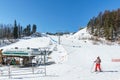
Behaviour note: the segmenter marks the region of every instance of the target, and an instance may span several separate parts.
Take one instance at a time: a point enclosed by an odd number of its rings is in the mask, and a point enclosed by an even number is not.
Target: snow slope
[[[34,48],[45,47],[49,45],[50,39],[45,37],[41,37],[43,38],[39,37],[37,38],[32,38],[26,39],[22,39],[19,41],[10,45],[9,45],[1,48],[5,49],[8,48],[6,49],[10,48],[8,49],[17,47],[20,48],[28,48],[26,47]]]
[[[24,75],[12,76],[11,79],[7,76],[0,76],[0,80],[116,80],[120,80],[120,62],[113,62],[112,59],[120,59],[120,46],[118,45],[110,45],[112,46],[106,45],[94,45],[90,43],[90,41],[85,42],[84,40],[80,40],[73,38],[69,38],[65,36],[63,36],[59,39],[61,39],[61,45],[59,45],[56,43],[53,44],[53,46],[57,46],[57,50],[53,50],[53,52],[51,56],[52,58],[56,63],[57,64],[48,65],[47,68],[47,76],[40,76],[40,74],[34,74]],[[101,56],[100,57],[102,61],[101,65],[103,72],[97,73],[93,72],[94,70],[94,65],[93,61],[95,60],[97,56]],[[81,35],[81,33],[86,33],[84,34],[90,35],[85,31],[87,30],[83,29],[82,32],[77,33],[72,37],[77,37]],[[56,41],[57,41],[58,37],[52,36],[50,37]],[[19,68],[16,68],[14,69],[20,73]],[[38,47],[40,46],[29,45],[32,47]],[[4,69],[3,70],[7,67],[0,67],[0,69]],[[34,38],[30,40],[34,40]],[[38,42],[39,44],[39,41],[35,41]],[[22,41],[21,39],[20,43]],[[46,43],[46,42],[47,41],[43,42]],[[23,42],[22,44],[24,44]],[[26,47],[28,47],[27,45]],[[7,46],[6,47],[7,49]]]
[[[71,37],[71,38],[78,39],[82,39],[91,38],[91,36],[87,31],[87,27],[85,28],[80,30],[72,36]]]

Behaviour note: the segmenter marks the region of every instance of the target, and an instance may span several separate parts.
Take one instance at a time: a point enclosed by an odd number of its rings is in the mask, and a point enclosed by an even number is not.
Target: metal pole
[[[34,71],[33,62],[32,64],[32,71],[34,75]]]
[[[29,63],[32,64],[32,72],[34,75],[34,69],[32,61],[32,59],[29,55]]]
[[[8,63],[9,71],[8,69],[9,80],[10,78],[10,72],[11,74],[10,69],[10,63]]]
[[[94,71],[92,71],[94,67],[94,61],[91,67],[90,72],[92,73]]]
[[[58,42],[60,46],[60,34],[58,34]]]
[[[44,60],[45,68],[45,77],[46,75],[46,48],[45,50]]]
[[[46,52],[49,52],[49,48],[45,48],[45,77],[47,75],[47,71],[46,62],[48,53]]]

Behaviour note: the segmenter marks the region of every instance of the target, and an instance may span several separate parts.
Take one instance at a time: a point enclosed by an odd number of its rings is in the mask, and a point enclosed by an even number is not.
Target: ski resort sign
[[[48,50],[50,49],[48,48],[13,48],[11,49],[7,49],[2,51],[2,55],[7,56],[32,56],[43,55],[47,55],[52,52]]]
[[[11,56],[9,55],[14,56],[28,56],[28,53],[23,51],[7,51],[3,52],[3,55],[8,55]]]
[[[26,49],[8,49],[2,52],[2,54],[6,56],[30,56],[31,50],[26,50],[28,49],[24,50]]]

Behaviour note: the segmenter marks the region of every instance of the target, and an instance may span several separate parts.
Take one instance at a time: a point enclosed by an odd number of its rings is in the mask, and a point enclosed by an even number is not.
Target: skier
[[[101,64],[100,66],[101,60],[99,56],[98,56],[96,60],[94,62],[96,63],[95,68],[95,72],[98,71],[100,71],[101,73]],[[98,70],[98,69],[99,69],[100,70]]]

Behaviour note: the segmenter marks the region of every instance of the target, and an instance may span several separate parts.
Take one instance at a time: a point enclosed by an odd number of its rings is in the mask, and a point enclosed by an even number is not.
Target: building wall
[[[2,50],[0,50],[0,65],[2,62]]]

